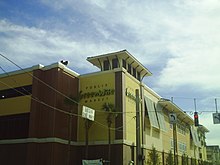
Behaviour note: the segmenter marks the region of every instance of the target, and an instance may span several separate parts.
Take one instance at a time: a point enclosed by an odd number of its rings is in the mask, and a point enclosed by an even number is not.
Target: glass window
[[[140,82],[140,72],[137,72],[137,78]]]
[[[137,69],[133,68],[133,75],[136,79],[136,70]]]
[[[113,68],[118,68],[118,59],[116,58],[114,59],[112,59],[112,68],[115,69]]]
[[[26,85],[28,86],[23,86],[15,88],[10,89],[0,90],[0,99],[3,99],[17,97],[27,95],[31,95],[32,93],[32,85]]]
[[[144,99],[146,106],[146,108],[148,112],[150,123],[152,127],[159,129],[159,126],[156,113],[154,105],[154,102],[150,99],[145,96],[144,95]]]
[[[162,111],[163,107],[158,103],[156,105],[156,111],[158,119],[159,125],[161,130],[166,131],[167,131],[166,123],[165,122],[164,115]]]
[[[128,71],[131,75],[131,70],[132,68],[130,64],[128,64]]]
[[[124,59],[122,60],[123,66],[126,70],[127,69],[126,65],[127,65],[126,61]]]
[[[104,70],[109,70],[110,64],[109,66],[109,62],[110,61],[106,60],[104,62]]]

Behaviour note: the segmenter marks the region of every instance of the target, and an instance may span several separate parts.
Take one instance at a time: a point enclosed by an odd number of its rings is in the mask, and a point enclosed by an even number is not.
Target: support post
[[[178,165],[178,151],[177,144],[178,146],[177,137],[177,123],[173,123],[173,140],[174,154],[174,165]],[[173,97],[171,97],[171,101],[173,104]]]
[[[140,108],[139,106],[140,102],[139,95],[139,91],[137,88],[135,92],[136,94],[136,165],[142,165],[142,157],[141,150],[140,135]]]
[[[175,122],[173,125],[173,136],[174,150],[174,164],[177,165],[178,165],[178,152],[177,143],[178,145],[177,138],[177,128],[176,130],[177,125]]]

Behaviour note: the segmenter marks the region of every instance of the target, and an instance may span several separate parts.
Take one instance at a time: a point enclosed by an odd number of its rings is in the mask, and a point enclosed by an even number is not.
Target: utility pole
[[[144,93],[143,91],[144,87],[141,81],[140,88],[140,96],[141,102],[140,113],[141,123],[140,121],[141,125],[141,148],[142,160],[142,164],[144,164],[145,158],[145,152],[143,147],[142,146],[142,145],[146,145],[145,130],[145,123],[144,125],[145,121],[145,113],[144,109],[145,105],[144,98]]]
[[[140,135],[140,109],[139,105],[140,103],[139,94],[139,90],[137,89],[135,90],[136,96],[136,165],[142,165],[142,160],[141,156],[142,158],[141,150]]]
[[[175,121],[173,124],[173,140],[174,154],[174,165],[178,165],[178,151],[177,144],[178,146],[177,137],[177,124]],[[171,97],[171,101],[173,104],[173,97]]]
[[[174,123],[173,126],[173,134],[174,148],[174,164],[177,165],[178,165],[178,156],[177,143],[178,145],[177,140],[177,134],[176,125],[178,124]]]
[[[218,107],[217,102],[217,98],[215,98],[215,101],[216,113],[218,113]]]

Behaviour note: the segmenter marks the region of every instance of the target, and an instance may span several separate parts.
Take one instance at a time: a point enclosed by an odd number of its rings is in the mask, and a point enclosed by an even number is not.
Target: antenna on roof
[[[69,61],[67,61],[61,60],[60,62],[66,66],[68,65]]]

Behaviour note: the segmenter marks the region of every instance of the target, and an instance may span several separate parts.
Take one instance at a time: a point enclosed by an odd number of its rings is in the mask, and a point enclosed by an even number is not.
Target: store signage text
[[[80,99],[87,99],[95,97],[102,97],[112,95],[114,95],[115,91],[114,89],[100,89],[97,91],[82,93],[84,92],[80,91]]]
[[[125,95],[129,98],[134,101],[136,101],[136,96],[130,92],[129,92],[128,88],[126,88]]]
[[[81,91],[80,90],[79,96],[80,100],[82,100],[82,98],[85,103],[91,102],[108,101],[109,97],[107,97],[115,94],[115,89],[110,88],[109,85],[110,84],[104,83],[102,84],[89,84],[83,88],[85,90]]]

